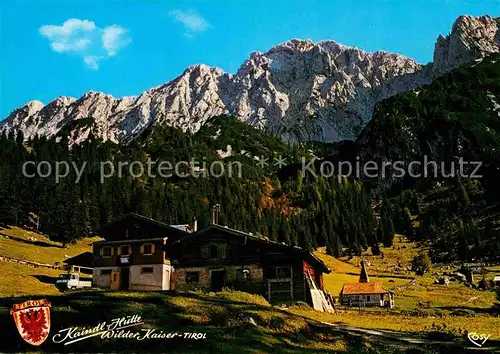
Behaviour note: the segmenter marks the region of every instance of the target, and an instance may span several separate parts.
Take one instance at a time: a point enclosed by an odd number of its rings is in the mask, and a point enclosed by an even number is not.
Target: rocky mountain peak
[[[20,108],[22,108],[26,107],[28,111],[29,114],[33,114],[37,112],[41,109],[42,109],[44,105],[41,101],[35,100],[29,102],[24,106]]]
[[[433,65],[422,66],[406,56],[380,51],[370,53],[332,41],[314,42],[310,40],[293,39],[277,45],[265,53],[253,52],[234,75],[217,68],[201,64],[191,65],[178,77],[168,83],[148,90],[136,97],[115,98],[100,92],[89,91],[80,98],[60,97],[45,106],[33,101],[15,111],[1,124],[0,129],[22,129],[26,138],[42,135],[53,136],[64,126],[74,120],[92,117],[94,135],[117,142],[128,141],[152,124],[170,125],[186,131],[196,131],[211,117],[223,114],[231,114],[252,125],[264,128],[287,139],[317,139],[326,141],[353,140],[371,118],[374,106],[377,102],[400,92],[407,91],[428,83],[434,78],[462,64],[499,50],[499,19],[486,16],[479,17],[461,16],[456,21],[449,35],[437,39]],[[74,142],[84,141],[89,131],[81,130]]]
[[[268,51],[268,54],[275,52],[283,51],[296,52],[305,52],[310,50],[316,45],[313,41],[309,39],[301,39],[295,38],[273,47]]]
[[[465,63],[489,54],[499,52],[500,48],[500,18],[494,18],[487,15],[478,17],[464,15],[457,18],[449,35],[445,36],[439,36],[435,46],[433,67],[434,77],[454,69]]]
[[[36,100],[32,100],[17,109],[13,112],[10,114],[16,116],[22,119],[26,118],[39,112],[44,106],[44,104],[40,101]]]

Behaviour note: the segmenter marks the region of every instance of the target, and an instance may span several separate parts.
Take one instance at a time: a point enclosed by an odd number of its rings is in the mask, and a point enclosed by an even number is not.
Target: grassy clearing
[[[0,262],[0,272],[1,276],[0,285],[0,296],[4,297],[9,296],[14,296],[35,294],[39,295],[50,294],[56,294],[60,292],[57,289],[53,284],[49,283],[51,279],[56,278],[62,271],[40,267],[38,268],[34,268],[26,265],[22,265],[8,262]]]
[[[349,282],[358,282],[360,269],[359,264],[362,259],[370,261],[371,265],[367,267],[370,281],[382,281],[386,289],[393,289],[402,285],[408,285],[414,277],[416,283],[401,290],[394,290],[396,297],[396,308],[401,309],[432,308],[451,309],[457,308],[489,309],[496,303],[496,294],[491,291],[481,291],[469,288],[452,279],[449,285],[434,284],[434,280],[439,277],[430,273],[423,276],[415,276],[413,272],[407,270],[411,265],[411,260],[422,250],[414,244],[407,241],[402,237],[396,236],[394,242],[394,247],[390,248],[381,247],[384,257],[371,255],[370,250],[364,252],[362,256],[337,259],[326,254],[324,249],[317,250],[316,254],[333,272],[324,276],[324,284],[326,289],[334,295],[338,295],[343,285]],[[394,271],[394,266],[399,264],[404,270]],[[490,267],[493,272],[500,267]],[[476,277],[477,282],[482,277]]]
[[[371,310],[359,313],[355,310],[342,311],[338,314],[320,313],[304,308],[292,307],[289,311],[298,315],[334,324],[372,329],[397,331],[403,333],[418,333],[422,335],[430,335],[438,329],[443,333],[455,337],[460,337],[464,338],[467,332],[486,333],[491,334],[491,340],[500,340],[500,318],[486,314],[471,313],[463,315],[453,315],[448,312],[422,311],[391,312]]]
[[[370,261],[371,265],[368,268],[369,277],[371,282],[382,282],[384,287],[388,289],[403,285],[408,284],[414,276],[408,271],[394,272],[394,266],[399,264],[405,268],[409,266],[414,256],[418,253],[419,249],[412,244],[403,240],[399,243],[399,237],[395,238],[395,247],[400,249],[384,248],[383,246],[380,250],[384,253],[384,257],[371,255],[371,250],[363,252],[362,256],[358,256],[349,258],[345,257],[338,259],[327,255],[324,248],[319,249],[315,254],[332,270],[332,273],[324,275],[324,285],[327,290],[334,295],[338,295],[345,283],[358,283],[360,270],[359,264],[362,259]]]
[[[433,284],[438,275],[427,274],[423,276],[415,276],[408,268],[413,258],[421,249],[403,239],[396,236],[393,248],[381,247],[384,257],[371,255],[370,249],[357,257],[339,259],[326,255],[324,249],[317,250],[316,254],[333,272],[324,276],[324,287],[334,295],[338,295],[344,283],[358,282],[360,269],[359,262],[363,259],[369,261],[368,273],[371,281],[382,281],[385,288],[390,289],[410,283],[411,279],[415,278],[415,284],[394,290],[396,308],[390,310],[370,308],[360,313],[356,310],[343,309],[337,314],[319,313],[308,308],[292,307],[290,312],[326,322],[369,329],[398,331],[404,333],[419,333],[423,335],[430,335],[437,331],[457,337],[464,337],[466,332],[490,333],[492,339],[500,340],[500,318],[494,307],[497,302],[495,291],[482,291],[466,287],[465,285],[453,280],[447,285]],[[490,267],[493,272],[487,273],[491,277],[499,267]],[[394,268],[395,264],[402,268],[396,272]],[[475,277],[478,282],[481,277]]]
[[[53,265],[60,263],[67,258],[75,256],[84,252],[91,251],[93,242],[100,239],[96,237],[92,238],[85,238],[79,241],[74,244],[63,247],[61,243],[52,241],[44,235],[29,231],[16,227],[9,228],[0,228],[0,256]],[[34,268],[30,266],[6,262],[0,262],[0,274],[2,274],[0,282],[0,296],[4,297],[9,296],[16,296],[32,294],[56,294],[59,292],[52,283],[62,271],[41,267]]]
[[[384,256],[373,256],[370,249],[363,252],[361,256],[343,257],[342,260],[358,267],[360,261],[364,259],[370,262],[369,272],[373,273],[384,274],[384,273],[395,274],[394,266],[398,265],[403,268],[396,273],[399,275],[406,275],[413,276],[412,272],[408,270],[414,257],[422,250],[416,243],[410,242],[403,236],[399,235],[396,235],[393,242],[393,247],[383,247],[382,245],[380,249]]]
[[[458,308],[471,309],[491,309],[496,301],[496,294],[492,291],[482,291],[469,288],[459,282],[453,281],[448,285],[443,285],[433,284],[433,277],[418,277],[416,284],[396,293],[397,297],[397,306],[401,308],[434,308],[449,309],[453,310]]]
[[[0,228],[0,256],[26,260],[53,265],[61,262],[65,259],[83,253],[92,249],[92,243],[100,239],[96,237],[92,238],[85,238],[79,241],[74,244],[63,247],[61,243],[52,241],[43,235],[29,231],[16,227],[10,228]]]

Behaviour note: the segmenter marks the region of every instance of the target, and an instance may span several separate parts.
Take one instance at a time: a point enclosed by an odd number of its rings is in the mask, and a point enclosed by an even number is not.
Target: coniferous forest
[[[435,260],[470,260],[480,258],[492,261],[500,257],[500,111],[493,102],[500,102],[500,64],[498,56],[491,56],[480,63],[459,69],[414,92],[400,94],[377,104],[373,119],[363,131],[357,141],[332,144],[316,142],[288,143],[228,116],[214,117],[195,134],[163,126],[152,126],[132,141],[121,145],[96,140],[92,135],[93,117],[69,124],[55,136],[24,141],[21,132],[0,135],[0,224],[19,225],[38,230],[65,244],[97,232],[102,225],[128,212],[134,212],[170,224],[191,223],[197,216],[200,229],[212,222],[212,205],[220,204],[219,224],[253,233],[276,241],[311,249],[324,245],[331,255],[356,254],[377,244],[392,246],[394,233],[404,234],[411,239],[428,245]],[[302,174],[301,160],[317,159],[310,169],[319,172],[321,162],[356,161],[420,161],[425,154],[434,161],[449,163],[460,157],[468,161],[481,161],[480,178],[464,178],[460,176],[400,177],[389,176],[373,178],[365,176],[347,177]],[[139,160],[145,167],[148,161],[177,163],[193,160],[209,164],[220,160],[226,169],[232,162],[241,164],[241,176],[223,176],[151,177],[144,173],[114,174],[102,179],[102,163],[107,161],[114,166]],[[76,184],[77,173],[71,168],[69,174],[57,182],[53,174],[46,177],[24,177],[22,171],[26,161],[35,162],[27,168],[31,174],[42,160],[54,168],[59,160],[85,168]],[[80,144],[69,144],[70,138],[83,129],[90,129],[90,138]],[[276,164],[278,158],[284,159],[286,166]],[[192,171],[184,164],[183,172]],[[258,164],[265,158],[267,163]]]

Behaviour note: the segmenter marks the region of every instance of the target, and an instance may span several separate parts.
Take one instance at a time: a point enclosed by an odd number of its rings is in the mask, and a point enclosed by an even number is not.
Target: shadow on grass
[[[458,315],[463,315],[462,311],[463,312],[478,314],[500,314],[499,309],[494,307],[487,308],[473,307],[469,307],[460,305],[455,307],[451,306],[445,306],[437,307],[439,306],[434,306],[430,309],[435,310],[444,310],[451,311],[451,316],[455,313]]]
[[[33,275],[31,276],[35,278],[39,281],[46,284],[50,284],[55,285],[56,281],[59,278],[57,277],[53,277],[45,275]]]

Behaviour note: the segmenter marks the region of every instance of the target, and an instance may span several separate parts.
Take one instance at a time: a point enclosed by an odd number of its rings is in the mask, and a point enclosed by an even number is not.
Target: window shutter
[[[140,246],[140,253],[143,254],[144,254],[145,250],[144,244]]]
[[[104,256],[104,247],[101,247],[100,250],[100,255],[101,257]]]
[[[154,254],[155,252],[155,244],[151,244],[151,253]]]
[[[227,245],[225,244],[220,244],[218,248],[219,254],[219,258],[226,258],[226,251]]]
[[[201,254],[202,258],[208,258],[209,256],[209,250],[207,245],[201,247]]]
[[[121,248],[119,245],[117,248],[117,255],[120,256],[121,254]],[[114,248],[113,249],[114,251]]]

